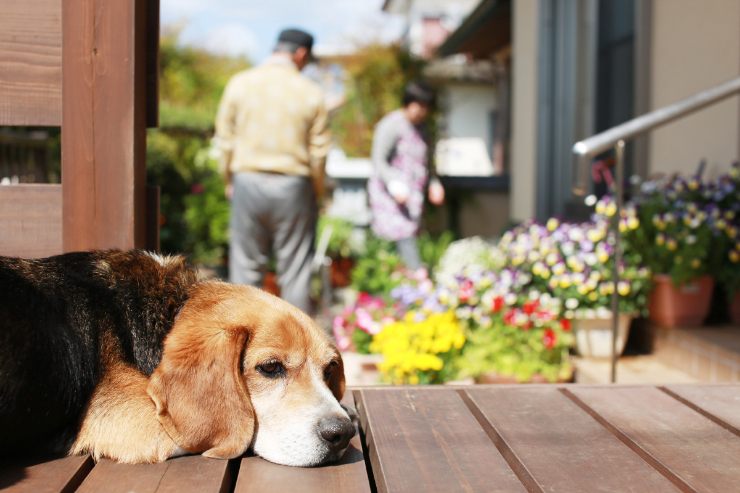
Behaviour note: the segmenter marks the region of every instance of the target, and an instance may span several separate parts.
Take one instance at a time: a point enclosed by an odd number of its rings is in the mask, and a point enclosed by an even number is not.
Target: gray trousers
[[[395,243],[397,252],[407,267],[413,270],[417,270],[423,266],[420,256],[417,239],[416,237],[411,237],[396,241]]]
[[[275,255],[277,276],[282,298],[302,310],[312,315],[313,308],[310,293],[311,263],[314,253],[314,243],[318,213],[314,189],[310,178],[301,176],[253,172],[246,172],[233,175],[233,193],[230,225],[231,229],[229,263],[230,279],[232,283],[261,287],[266,273],[270,252]]]

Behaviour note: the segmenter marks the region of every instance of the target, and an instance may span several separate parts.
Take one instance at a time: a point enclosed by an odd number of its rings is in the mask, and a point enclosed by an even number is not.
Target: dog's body
[[[254,288],[203,280],[179,257],[162,257],[144,252],[84,252],[33,260],[0,257],[0,454],[56,452],[89,453],[131,463],[159,461],[186,453],[200,453],[212,457],[227,458],[239,456],[250,446],[270,461],[293,465],[313,465],[340,457],[355,430],[338,402],[344,391],[343,366],[336,348],[309,317],[283,301]]]

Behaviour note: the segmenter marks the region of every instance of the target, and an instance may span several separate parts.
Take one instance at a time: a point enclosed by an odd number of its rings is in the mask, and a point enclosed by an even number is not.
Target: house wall
[[[447,115],[445,114],[447,137],[478,137],[483,139],[486,144],[490,155],[490,149],[492,142],[491,114],[496,108],[496,92],[495,87],[488,85],[449,84],[446,88]]]
[[[740,75],[740,0],[653,0],[652,11],[650,93],[650,108],[655,109],[680,100]],[[706,177],[713,177],[726,170],[730,163],[739,158],[740,116],[740,99],[736,96],[728,100],[716,104],[652,132],[650,137],[649,172],[680,173],[692,173],[701,159],[707,159]]]
[[[466,201],[462,203],[459,217],[461,237],[481,236],[485,238],[499,237],[510,223],[509,219],[510,195],[508,191],[477,191],[471,193]]]
[[[511,119],[510,170],[511,180],[509,213],[511,220],[518,221],[535,216],[536,198],[537,121],[538,50],[539,0],[513,1],[512,64],[512,110]]]

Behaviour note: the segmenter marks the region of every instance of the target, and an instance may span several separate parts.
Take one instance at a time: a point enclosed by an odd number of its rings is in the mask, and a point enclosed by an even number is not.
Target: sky
[[[184,43],[202,47],[214,53],[233,55],[246,55],[252,62],[259,62],[269,55],[281,30],[289,27],[302,28],[313,35],[317,52],[338,47],[346,49],[357,43],[364,43],[375,40],[386,42],[394,41],[402,34],[403,20],[397,16],[386,14],[380,10],[385,0],[161,0],[161,22],[163,27],[176,26],[180,28],[180,40]]]

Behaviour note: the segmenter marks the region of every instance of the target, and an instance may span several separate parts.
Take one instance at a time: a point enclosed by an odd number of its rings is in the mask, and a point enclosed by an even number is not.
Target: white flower
[[[565,301],[565,305],[567,309],[573,310],[577,308],[579,303],[577,299],[573,298],[569,298]]]
[[[612,311],[607,308],[603,306],[601,306],[597,308],[596,313],[597,318],[603,319],[607,319],[612,317]]]
[[[508,305],[512,305],[516,302],[517,298],[516,294],[512,293],[507,293],[504,298],[504,302]]]

